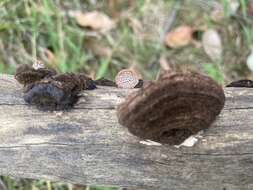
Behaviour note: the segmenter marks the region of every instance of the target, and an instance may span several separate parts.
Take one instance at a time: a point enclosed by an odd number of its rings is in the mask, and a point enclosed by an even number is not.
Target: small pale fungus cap
[[[120,88],[130,89],[135,87],[139,82],[139,75],[134,70],[130,69],[124,69],[120,71],[117,75],[115,79],[117,86]]]

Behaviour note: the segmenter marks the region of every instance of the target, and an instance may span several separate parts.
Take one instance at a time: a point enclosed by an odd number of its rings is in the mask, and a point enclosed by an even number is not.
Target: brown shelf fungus
[[[80,74],[67,73],[63,74],[56,75],[50,78],[46,78],[37,82],[30,84],[25,91],[24,100],[31,105],[35,105],[38,109],[46,111],[63,110],[67,110],[73,107],[73,106],[77,101],[79,97],[78,94],[83,90],[91,90],[97,87],[92,80],[84,75]]]
[[[16,71],[15,77],[18,82],[24,85],[24,101],[31,105],[35,105],[38,109],[46,111],[63,110],[67,110],[73,107],[73,105],[78,101],[80,91],[85,90],[91,90],[96,88],[95,82],[84,74],[77,74],[71,73],[61,74],[57,74],[55,70],[51,69],[43,68],[35,68],[27,64],[23,64],[18,67]]]
[[[253,88],[253,81],[252,80],[244,79],[242,80],[234,81],[227,85],[226,87],[240,87]]]
[[[85,75],[81,74],[66,73],[64,74],[56,75],[50,78],[47,78],[31,84],[26,88],[24,95],[24,100],[31,105],[35,105],[38,109],[46,111],[63,110],[67,110],[73,107],[73,106],[77,101],[79,97],[78,95],[81,91],[86,89],[90,90],[96,88],[96,87],[93,81]]]
[[[182,143],[185,139],[201,130],[209,127],[216,117],[221,111],[224,105],[225,97],[223,90],[218,84],[209,77],[196,73],[178,73],[166,72],[156,81],[145,84],[143,88],[130,94],[123,103],[118,106],[117,112],[119,123],[128,128],[131,133],[143,139],[147,139],[167,144],[174,145]]]
[[[30,65],[26,64],[22,64],[16,69],[15,78],[17,81],[25,86],[40,80],[46,78],[48,78],[57,74],[55,70],[51,69],[44,68],[40,68],[36,69]]]

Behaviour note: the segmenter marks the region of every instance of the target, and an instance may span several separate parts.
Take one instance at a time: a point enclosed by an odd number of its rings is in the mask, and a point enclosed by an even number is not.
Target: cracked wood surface
[[[32,107],[26,105],[22,98],[21,86],[16,83],[12,76],[0,75],[0,175],[7,175],[24,178],[47,179],[55,181],[62,181],[81,184],[119,186],[144,189],[195,190],[245,190],[253,190],[253,89],[232,88],[226,89],[226,105],[218,119],[208,130],[204,131],[203,136],[194,147],[182,147],[178,149],[172,146],[148,146],[140,143],[140,139],[132,135],[123,127],[117,123],[115,108],[130,91],[113,88],[102,87],[92,91],[84,91],[79,102],[73,110],[64,113],[56,112],[52,113],[39,111]]]

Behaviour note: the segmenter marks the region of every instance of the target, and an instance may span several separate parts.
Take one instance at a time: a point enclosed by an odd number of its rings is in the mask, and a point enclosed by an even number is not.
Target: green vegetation
[[[8,177],[4,177],[3,179],[2,177],[3,182],[5,183],[8,190],[118,190],[118,188],[100,187],[87,187],[79,185],[75,185],[57,182],[52,182],[43,180],[39,180],[19,179],[13,179]]]
[[[154,79],[159,68],[158,60],[161,55],[166,56],[173,65],[177,68],[188,68],[200,70],[207,73],[217,73],[211,75],[216,80],[223,83],[239,77],[248,76],[249,72],[245,65],[245,60],[253,41],[253,37],[252,26],[250,21],[252,16],[247,14],[249,5],[247,0],[240,0],[239,8],[233,16],[229,0],[220,0],[222,6],[223,4],[225,18],[220,21],[215,21],[211,19],[210,14],[213,4],[200,0],[193,3],[186,2],[181,4],[177,16],[174,20],[172,27],[188,24],[197,30],[202,30],[209,27],[219,30],[222,39],[224,51],[223,60],[218,66],[208,58],[202,48],[196,48],[197,45],[191,44],[186,47],[178,49],[172,49],[166,48],[160,39],[164,25],[168,19],[168,12],[174,8],[174,1],[165,0],[156,2],[150,0],[133,2],[129,1],[123,1],[120,3],[107,3],[111,0],[103,1],[87,1],[77,0],[73,1],[27,0],[13,1],[15,0],[2,0],[0,3],[0,72],[9,73],[13,74],[16,66],[21,63],[31,63],[36,59],[41,59],[50,66],[55,68],[61,72],[85,72],[95,78],[105,77],[113,78],[120,69],[133,66],[139,70],[145,78]],[[105,33],[96,32],[86,28],[80,27],[71,13],[78,11],[86,12],[94,10],[103,12],[110,16],[116,23],[116,27],[110,31]],[[236,37],[241,44],[235,44]],[[49,61],[46,59],[49,53],[51,56]],[[205,63],[209,63],[214,65],[205,65]]]

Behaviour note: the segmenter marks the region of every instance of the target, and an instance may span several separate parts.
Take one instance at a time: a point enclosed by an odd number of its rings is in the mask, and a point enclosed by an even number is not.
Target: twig
[[[180,7],[181,3],[184,0],[179,0],[177,1],[176,1],[172,9],[172,10],[169,15],[168,18],[167,23],[166,21],[165,26],[162,34],[161,35],[161,39],[160,37],[161,42],[163,42],[165,37],[166,33],[170,31],[172,26],[173,25],[177,15],[178,11]]]
[[[183,0],[180,0],[176,1],[168,17],[167,23],[166,21],[164,29],[160,37],[161,44],[162,43],[164,43],[164,40],[167,33],[171,30],[172,26],[174,23],[176,19],[177,14],[180,8],[181,4]],[[162,73],[166,70],[168,70],[164,68],[171,68],[170,67],[167,63],[166,59],[162,56],[160,56],[160,68],[156,76],[156,79],[158,79],[161,74]],[[165,63],[166,61],[166,65]],[[172,69],[168,69],[170,70]]]

